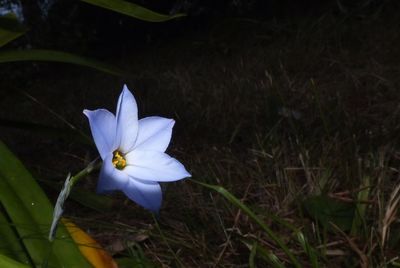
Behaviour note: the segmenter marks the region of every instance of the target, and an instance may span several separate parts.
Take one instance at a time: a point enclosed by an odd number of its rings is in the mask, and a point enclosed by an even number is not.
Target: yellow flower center
[[[123,154],[119,151],[117,150],[113,152],[112,164],[113,162],[114,167],[120,170],[124,169],[126,165],[126,159],[125,159]]]

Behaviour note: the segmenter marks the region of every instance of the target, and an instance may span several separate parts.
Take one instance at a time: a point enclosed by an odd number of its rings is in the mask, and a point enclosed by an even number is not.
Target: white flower
[[[116,116],[107,110],[101,109],[92,111],[84,109],[83,113],[88,117],[93,138],[103,162],[97,187],[97,193],[104,193],[118,190],[122,191],[131,199],[145,208],[155,212],[159,210],[162,200],[162,192],[158,182],[169,182],[178,180],[191,176],[180,162],[165,153],[171,138],[174,120],[155,116],[138,119],[137,105],[134,97],[125,84],[119,97],[117,107]]]

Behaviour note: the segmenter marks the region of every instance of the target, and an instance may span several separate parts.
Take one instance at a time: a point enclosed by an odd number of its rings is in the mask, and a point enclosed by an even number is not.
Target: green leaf
[[[1,47],[22,35],[26,32],[26,28],[21,25],[18,20],[14,13],[9,13],[5,15],[0,17],[0,47]]]
[[[50,246],[42,235],[42,231],[39,224],[35,220],[28,208],[28,202],[33,207],[42,202],[41,198],[34,197],[35,193],[35,188],[32,189],[32,194],[29,194],[30,200],[25,200],[19,196],[18,192],[10,183],[10,181],[18,181],[21,176],[4,176],[4,173],[0,175],[0,200],[4,206],[13,223],[22,242],[29,253],[30,257],[36,265],[40,265],[48,258],[46,253],[50,247]],[[60,265],[52,256],[50,263]],[[4,154],[1,153],[2,158],[1,162],[4,158]],[[26,188],[22,185],[18,187]],[[11,163],[7,161],[9,165]]]
[[[254,241],[251,246],[251,250],[249,258],[249,266],[250,268],[254,268],[256,267],[255,264],[255,258],[257,251],[257,249],[258,245],[256,241]]]
[[[75,55],[75,54],[60,51],[37,49],[31,49],[29,50],[12,50],[0,51],[0,63],[16,62],[21,61],[43,61],[54,62],[69,63],[83,66],[88,67],[107,73],[115,75],[120,76],[122,75],[122,71],[110,65],[99,62],[98,61]]]
[[[15,229],[34,264],[38,266],[47,264],[51,267],[91,267],[81,254],[76,244],[72,242],[71,238],[64,226],[60,226],[58,234],[60,238],[51,243],[47,239],[47,237],[52,219],[52,205],[42,190],[22,164],[7,148],[0,140],[0,201],[4,208],[10,220],[14,225]]]
[[[263,256],[268,260],[273,267],[278,268],[282,268],[286,267],[273,252],[269,251],[270,252],[260,249],[259,248],[258,252],[263,252],[262,255]]]
[[[16,261],[4,255],[0,254],[0,267],[15,268],[29,268],[29,266],[22,263]]]
[[[155,12],[145,8],[141,6],[127,1],[121,0],[82,0],[80,1],[107,9],[129,16],[145,21],[152,22],[161,22],[166,21],[180,17],[185,16],[185,14],[166,15]]]
[[[149,261],[145,259],[130,257],[123,257],[121,258],[116,258],[115,260],[117,263],[119,268],[152,268],[157,267],[154,265]]]
[[[308,214],[315,220],[319,222],[322,226],[328,230],[333,231],[333,229],[330,223],[332,223],[339,227],[341,230],[346,231],[350,230],[352,226],[355,209],[355,205],[351,203],[346,203],[329,197],[325,195],[320,195],[316,196],[313,196],[305,200],[303,204]]]
[[[251,250],[250,259],[249,257],[250,261],[252,257],[258,257],[269,263],[269,267],[279,268],[283,268],[286,267],[279,259],[276,255],[269,250],[264,248],[257,243],[257,242],[242,238],[241,241]],[[249,260],[249,267],[252,267],[252,262],[251,264]]]
[[[308,256],[309,258],[309,262],[311,266],[311,267],[316,268],[320,267],[319,265],[317,253],[315,249],[311,246],[306,238],[302,232],[298,232],[297,234],[297,238],[300,244],[304,251]]]
[[[368,205],[366,202],[368,201],[370,193],[371,186],[370,185],[370,179],[367,175],[363,179],[360,189],[362,189],[358,192],[357,197],[357,199],[355,212],[352,225],[351,232],[349,232],[353,235],[360,235],[363,228],[362,228],[366,221],[365,216],[367,212]]]
[[[19,238],[17,235],[15,228],[13,228],[13,224],[9,221],[8,217],[6,217],[3,207],[0,212],[0,254],[7,256],[23,263],[29,263],[29,259],[24,248],[23,247]]]

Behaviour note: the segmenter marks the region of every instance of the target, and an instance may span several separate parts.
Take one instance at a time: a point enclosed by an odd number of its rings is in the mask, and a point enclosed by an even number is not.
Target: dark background
[[[192,36],[207,31],[215,25],[224,20],[236,18],[270,22],[278,20],[283,22],[294,21],[301,17],[318,20],[322,15],[345,16],[362,19],[362,18],[376,16],[387,10],[398,8],[398,2],[387,0],[368,0],[344,1],[330,0],[322,1],[310,0],[292,1],[268,0],[264,1],[260,0],[243,1],[239,0],[223,1],[205,1],[193,0],[171,1],[135,1],[135,3],[164,14],[186,13],[186,17],[162,23],[153,23],[145,22],[116,13],[81,2],[73,1],[57,0],[50,8],[45,18],[36,1],[27,1],[23,3],[25,22],[31,29],[27,37],[29,44],[36,47],[67,48],[71,51],[103,57],[108,56],[115,56],[129,46],[131,48],[147,46],[151,44],[161,45],[169,40],[178,38]]]
[[[367,180],[371,187],[364,227],[353,239],[370,259],[372,267],[378,267],[398,254],[399,241],[393,234],[390,246],[384,249],[374,246],[380,243],[375,231],[381,225],[384,203],[398,184],[398,168],[400,164],[400,2],[396,0],[324,1],[133,1],[153,10],[167,14],[183,12],[188,16],[161,23],[145,22],[77,1],[60,0],[55,2],[45,18],[35,1],[23,1],[25,23],[29,28],[28,33],[8,45],[3,49],[52,49],[71,52],[117,66],[126,73],[122,76],[114,76],[76,65],[44,62],[19,62],[0,65],[0,137],[31,171],[54,201],[68,172],[75,174],[99,155],[96,148],[71,130],[66,120],[90,138],[90,130],[82,109],[105,108],[113,112],[123,84],[127,84],[137,99],[140,118],[155,115],[176,119],[176,123],[168,153],[182,162],[196,180],[224,187],[250,207],[286,241],[293,242],[293,234],[285,227],[272,222],[269,212],[295,225],[303,231],[314,247],[320,246],[319,235],[324,236],[322,243],[344,241],[342,234],[313,229],[315,221],[303,208],[304,200],[315,195],[327,196],[353,204]],[[171,248],[180,255],[184,267],[245,267],[249,261],[249,250],[243,243],[243,238],[257,237],[260,244],[280,257],[284,255],[255,223],[220,196],[185,179],[175,183],[166,184],[160,218],[161,227],[170,244],[165,244],[148,213],[118,193],[111,195],[112,209],[99,213],[72,198],[67,205],[66,215],[85,228],[103,245],[110,246],[116,241],[128,242],[135,241],[157,266],[177,267],[171,255]],[[328,256],[321,262],[328,267],[356,267],[361,257],[354,250],[354,244],[345,242],[333,248],[346,253],[340,256]],[[98,174],[93,173],[75,188],[94,195]],[[306,267],[309,263],[306,254],[299,253]],[[59,187],[48,187],[47,181],[56,182]],[[392,233],[399,233],[399,226],[392,225]],[[304,252],[294,242],[293,251]],[[260,267],[268,267],[264,261],[259,259]],[[147,236],[135,237],[142,232]]]

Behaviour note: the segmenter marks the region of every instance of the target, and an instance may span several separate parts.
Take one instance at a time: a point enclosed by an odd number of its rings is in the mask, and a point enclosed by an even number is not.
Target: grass
[[[317,18],[293,18],[282,21],[225,20],[207,31],[188,37],[130,52],[118,61],[133,75],[127,81],[137,97],[142,116],[159,115],[175,118],[177,122],[169,153],[183,162],[197,181],[222,187],[238,199],[234,202],[215,191],[189,180],[165,185],[164,206],[156,222],[149,213],[137,207],[119,194],[113,196],[115,210],[101,213],[71,202],[66,212],[114,253],[142,258],[161,267],[289,267],[295,262],[284,252],[287,247],[302,267],[395,267],[400,265],[399,254],[400,242],[397,212],[399,204],[399,93],[398,16],[394,11],[384,10],[367,17],[326,14]],[[83,70],[75,70],[66,66],[57,66],[57,70],[51,70],[44,65],[28,71],[41,77],[0,86],[27,91],[41,103],[49,107],[80,129],[89,130],[81,111],[85,108],[106,107],[113,111],[122,80]],[[41,178],[63,180],[68,171],[77,171],[98,155],[92,147],[52,135],[44,139],[40,131],[34,134],[8,129],[0,135]],[[64,127],[63,123],[25,97],[12,91],[0,93],[5,118]],[[78,185],[90,191],[94,189],[97,178],[93,175]],[[265,227],[276,235],[283,246],[266,231]],[[58,194],[49,190],[50,195]]]

